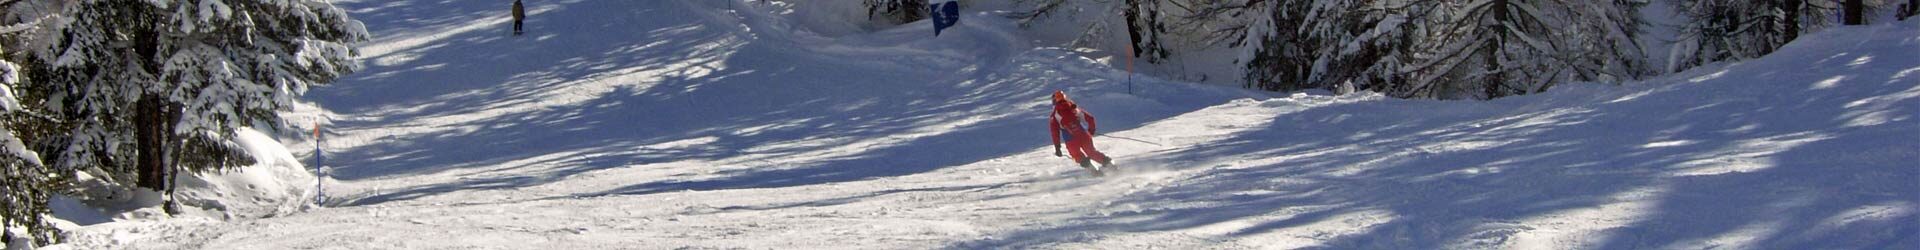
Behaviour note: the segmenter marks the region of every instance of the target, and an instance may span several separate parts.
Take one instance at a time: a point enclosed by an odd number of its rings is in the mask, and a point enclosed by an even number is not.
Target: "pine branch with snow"
[[[14,130],[24,125],[21,119],[14,119],[28,112],[20,103],[12,87],[22,82],[22,70],[19,65],[5,59],[0,59],[0,117],[7,117],[0,120],[0,227],[6,231],[6,236],[0,239],[8,242],[0,245],[17,244],[43,245],[55,241],[59,232],[42,217],[50,212],[47,204],[56,183],[36,152],[28,148]],[[16,235],[27,242],[14,242]],[[0,47],[0,54],[5,54],[5,50]]]

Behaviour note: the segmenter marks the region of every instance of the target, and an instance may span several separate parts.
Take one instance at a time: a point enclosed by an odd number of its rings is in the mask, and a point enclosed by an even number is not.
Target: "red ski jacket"
[[[1077,107],[1075,103],[1070,100],[1065,99],[1064,95],[1056,93],[1055,98],[1054,111],[1050,118],[1050,132],[1052,136],[1053,145],[1058,146],[1062,141],[1063,131],[1066,136],[1085,137],[1091,137],[1093,132],[1098,130],[1095,118],[1089,113]],[[1080,126],[1083,119],[1085,122],[1085,127]]]

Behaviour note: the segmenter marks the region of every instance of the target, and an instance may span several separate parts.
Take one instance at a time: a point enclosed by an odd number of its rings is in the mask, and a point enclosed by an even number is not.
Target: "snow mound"
[[[55,227],[68,231],[66,243],[42,247],[41,249],[94,249],[94,245],[126,245],[130,242],[174,237],[178,235],[141,233],[160,231],[174,231],[235,219],[276,217],[304,211],[315,198],[314,185],[318,178],[311,173],[273,136],[248,128],[240,128],[233,139],[257,160],[254,165],[222,172],[180,176],[174,196],[181,206],[180,214],[169,215],[160,208],[166,194],[141,188],[130,188],[107,184],[81,172],[80,178],[83,192],[96,192],[73,197],[58,194],[50,200],[51,220]],[[182,246],[141,244],[147,248],[168,249]]]
[[[269,217],[299,211],[312,201],[315,193],[313,189],[317,178],[310,172],[280,143],[271,136],[252,129],[244,128],[237,132],[236,141],[255,157],[257,164],[226,172],[187,176],[179,180],[176,196],[181,204],[186,206],[184,213],[222,219]]]

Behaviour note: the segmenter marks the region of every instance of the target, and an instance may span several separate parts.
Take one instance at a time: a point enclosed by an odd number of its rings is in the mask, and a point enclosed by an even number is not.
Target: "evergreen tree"
[[[1318,44],[1302,33],[1287,27],[1302,27],[1309,24],[1306,16],[1313,1],[1299,0],[1277,1],[1223,1],[1189,12],[1198,20],[1246,20],[1242,22],[1222,25],[1221,33],[1210,34],[1215,40],[1232,41],[1227,46],[1239,48],[1241,57],[1235,60],[1246,65],[1246,87],[1271,91],[1293,91],[1313,87],[1307,80]]]
[[[1469,1],[1360,0],[1244,0],[1219,2],[1196,9],[1193,18],[1205,20],[1247,19],[1242,25],[1224,25],[1213,38],[1234,41],[1229,45],[1241,47],[1248,87],[1279,91],[1307,89],[1335,89],[1346,86],[1382,92],[1401,97],[1447,98],[1492,98],[1543,91],[1560,81],[1617,81],[1637,78],[1649,74],[1638,38],[1643,24],[1636,11],[1644,2],[1625,0],[1591,1],[1531,1],[1509,0]]]
[[[1601,1],[1552,1],[1489,0],[1485,1],[1442,1],[1434,8],[1430,26],[1418,36],[1430,37],[1431,41],[1421,43],[1422,62],[1403,70],[1412,76],[1411,82],[1388,90],[1390,94],[1403,97],[1460,98],[1489,99],[1544,91],[1561,81],[1612,81],[1634,79],[1646,74],[1642,53],[1636,40],[1639,22],[1632,14],[1637,5],[1625,0]]]
[[[55,20],[37,23],[9,42],[29,52],[22,57],[36,78],[20,87],[27,102],[42,105],[60,124],[33,143],[48,164],[63,171],[90,171],[113,181],[158,190],[171,190],[170,178],[180,171],[206,171],[248,165],[252,159],[230,139],[238,126],[280,127],[277,111],[289,108],[295,97],[312,85],[327,83],[354,69],[349,44],[366,39],[365,28],[328,2],[317,0],[261,1],[187,0],[169,1],[89,0],[85,1],[51,1],[32,7]],[[30,16],[26,8],[15,6],[10,20]]]
[[[49,212],[47,203],[52,193],[53,177],[45,168],[36,152],[30,150],[14,132],[24,118],[30,116],[14,95],[13,87],[22,79],[20,66],[0,58],[0,117],[6,117],[0,120],[0,196],[0,227],[6,230],[7,235],[0,240],[12,241],[15,228],[24,229],[25,238],[34,242],[24,242],[20,244],[44,245],[56,239],[57,230],[41,218]],[[4,47],[0,47],[0,54],[6,54]]]
[[[1305,17],[1306,23],[1299,26],[1299,36],[1306,37],[1315,49],[1311,55],[1310,72],[1298,81],[1309,84],[1305,88],[1334,89],[1344,84],[1370,89],[1388,86],[1400,81],[1398,75],[1401,67],[1409,60],[1417,23],[1409,23],[1410,15],[1422,14],[1419,10],[1428,6],[1406,1],[1372,0],[1317,0]]]
[[[1224,36],[1243,51],[1239,60],[1247,66],[1246,77],[1248,87],[1274,91],[1294,91],[1304,89],[1333,89],[1342,84],[1353,84],[1363,88],[1385,86],[1390,81],[1397,81],[1398,69],[1408,57],[1414,25],[1407,22],[1409,15],[1422,6],[1408,1],[1378,0],[1288,0],[1284,1],[1247,1],[1239,4],[1219,5],[1195,13],[1226,18],[1245,15],[1239,12],[1264,13],[1249,15],[1251,19],[1244,28],[1222,29],[1232,32]]]
[[[1712,62],[1754,58],[1768,54],[1794,40],[1800,35],[1831,24],[1833,8],[1816,5],[1817,1],[1795,0],[1677,0],[1672,2],[1674,9],[1686,18],[1679,31],[1680,37],[1670,53],[1668,72],[1676,72]]]
[[[5,231],[6,236],[0,236],[0,246],[11,244],[40,245],[55,243],[60,232],[42,218],[50,212],[47,204],[59,183],[53,171],[49,171],[38,153],[28,147],[22,132],[51,123],[50,119],[22,104],[16,90],[26,79],[27,67],[14,63],[6,42],[20,36],[21,31],[47,19],[43,13],[21,13],[40,18],[26,19],[0,19],[0,36],[8,39],[0,39],[0,231]],[[23,1],[0,1],[0,17],[16,15],[12,8],[19,6],[44,3],[30,3]],[[13,242],[17,238],[28,242]]]
[[[1135,57],[1144,57],[1148,63],[1156,63],[1163,62],[1171,56],[1171,52],[1164,45],[1162,36],[1167,33],[1166,23],[1163,18],[1161,8],[1161,2],[1166,0],[1126,0],[1122,8],[1133,52]]]

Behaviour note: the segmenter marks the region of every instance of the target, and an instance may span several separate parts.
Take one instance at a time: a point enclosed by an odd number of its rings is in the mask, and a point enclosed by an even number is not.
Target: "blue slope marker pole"
[[[315,200],[315,204],[318,205],[324,204],[325,196],[322,184],[326,174],[322,170],[324,164],[322,150],[320,145],[321,141],[320,125],[316,122],[314,125],[313,135],[314,141],[314,170],[316,178],[316,184],[315,189],[316,193]]]

